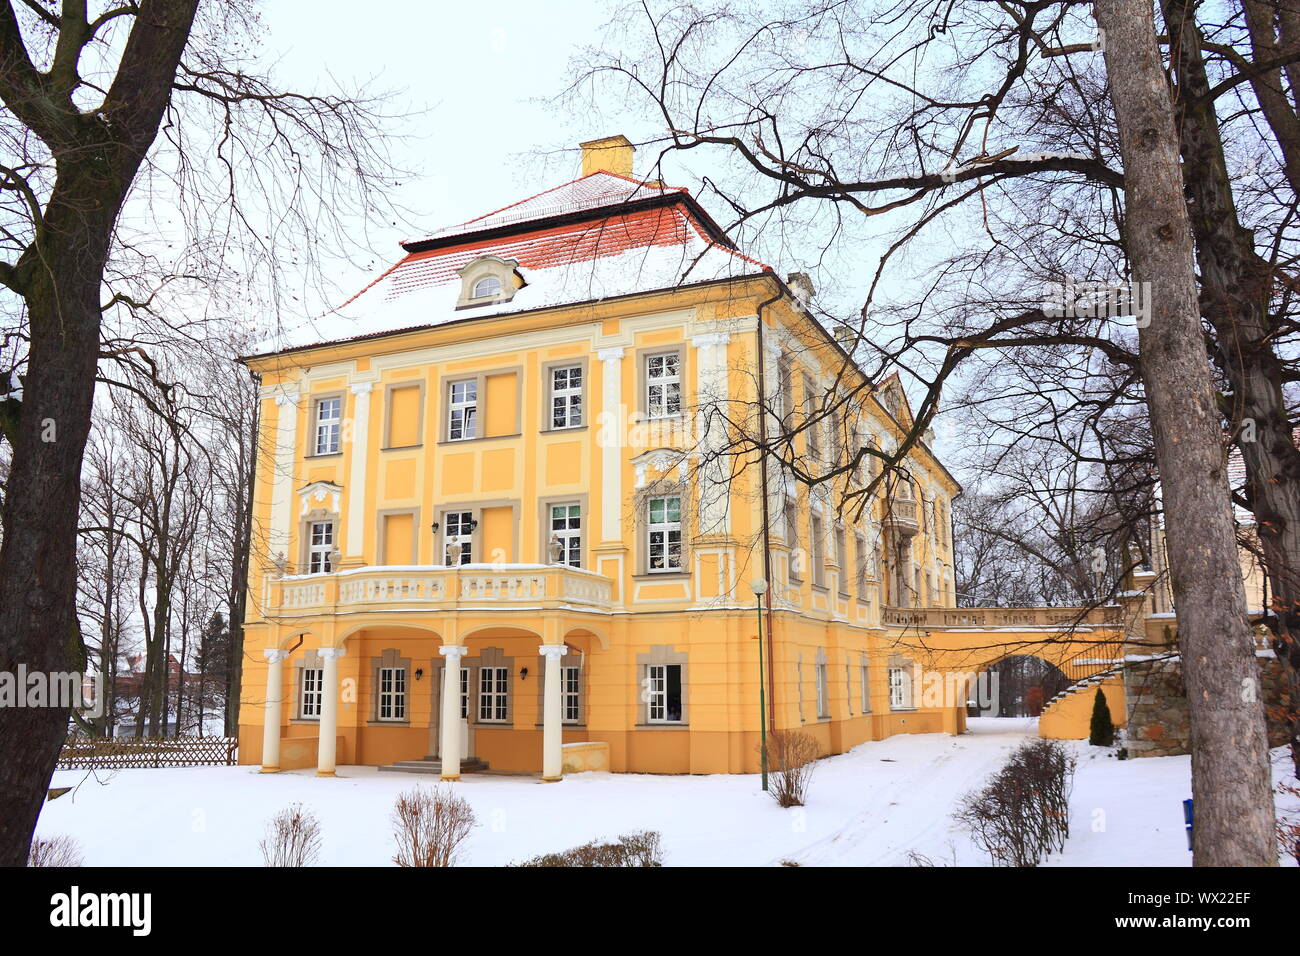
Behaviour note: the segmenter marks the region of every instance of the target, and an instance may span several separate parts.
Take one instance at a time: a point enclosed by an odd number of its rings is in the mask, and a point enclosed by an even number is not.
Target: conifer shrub
[[[1101,687],[1097,686],[1091,718],[1089,743],[1094,746],[1103,746],[1108,747],[1113,745],[1115,736],[1115,729],[1106,698]]]

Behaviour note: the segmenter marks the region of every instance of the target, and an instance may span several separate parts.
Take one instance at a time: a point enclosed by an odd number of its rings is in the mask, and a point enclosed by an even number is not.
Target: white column
[[[543,716],[543,757],[542,778],[543,782],[556,782],[562,779],[562,684],[560,660],[567,652],[567,646],[561,645],[541,645],[538,652],[546,657],[545,670]]]
[[[297,455],[296,442],[297,404],[299,396],[296,391],[284,390],[274,396],[278,406],[270,523],[268,538],[268,551],[271,558],[288,553],[293,519],[293,499],[294,471]]]
[[[602,504],[601,537],[603,541],[622,541],[622,510],[623,500],[621,483],[622,449],[626,436],[626,425],[622,395],[622,362],[624,347],[601,349],[597,354],[603,364],[602,385],[602,429],[598,438],[601,448],[603,496]]]
[[[461,695],[460,680],[461,668],[460,659],[467,651],[467,647],[456,645],[444,645],[439,647],[439,652],[445,659],[442,695],[442,711],[440,727],[440,745],[441,777],[442,781],[456,781],[460,780],[461,742]]]
[[[286,659],[288,652],[280,649],[265,649],[264,654],[268,662],[264,719],[264,732],[261,773],[279,772],[281,704],[283,697],[282,662]]]
[[[344,654],[343,648],[323,648],[318,651],[318,656],[322,662],[321,713],[319,724],[318,760],[317,776],[334,776],[336,768],[336,744],[338,725],[339,684],[338,661]]]
[[[363,555],[365,522],[363,518],[368,454],[368,429],[370,417],[370,398],[373,386],[370,381],[353,382],[350,388],[354,397],[353,406],[350,453],[351,457],[347,494],[347,508],[344,519],[347,529],[345,557],[357,558]]]

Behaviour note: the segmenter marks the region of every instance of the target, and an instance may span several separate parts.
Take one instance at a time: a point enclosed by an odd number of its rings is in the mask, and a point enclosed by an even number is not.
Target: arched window
[[[500,294],[501,288],[501,279],[494,275],[485,277],[477,281],[473,286],[472,297],[476,299]]]

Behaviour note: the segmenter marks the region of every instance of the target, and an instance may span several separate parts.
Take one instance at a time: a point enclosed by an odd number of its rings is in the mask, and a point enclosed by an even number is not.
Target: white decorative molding
[[[365,395],[369,395],[373,390],[375,382],[371,381],[354,381],[349,386],[351,393],[358,396]]]
[[[289,552],[293,518],[292,511],[292,498],[296,459],[297,443],[298,391],[291,389],[279,388],[275,397],[277,408],[271,500],[271,511],[267,542],[268,554],[280,554]]]
[[[328,498],[331,505],[330,510],[336,514],[340,512],[341,500],[343,488],[335,483],[326,481],[314,481],[298,490],[301,501],[300,516],[306,516],[312,507],[312,502],[323,502]]]
[[[460,645],[441,645],[438,649],[441,656],[457,661],[467,653],[468,647]]]
[[[542,645],[538,647],[539,654],[547,658],[548,662],[553,660],[557,660],[566,655],[568,649],[566,645],[561,644],[559,645]]]
[[[672,449],[656,448],[644,452],[631,460],[635,475],[635,490],[641,490],[649,484],[648,473],[651,468],[663,476],[676,468],[678,475],[677,482],[685,481],[685,472],[681,469],[689,457],[688,453]]]
[[[363,557],[365,523],[362,517],[365,513],[365,503],[364,498],[367,485],[367,470],[369,439],[370,405],[371,394],[378,375],[372,372],[354,376],[350,388],[353,395],[352,423],[349,453],[350,457],[348,496],[345,524],[346,530],[346,557],[357,558]]]
[[[622,347],[612,347],[598,350],[597,355],[600,360],[605,363],[616,363],[624,357],[626,349]]]
[[[601,508],[601,538],[608,542],[622,541],[622,450],[625,439],[624,409],[622,395],[622,361],[625,351],[623,347],[600,348],[597,354],[602,363],[602,403],[601,468],[604,491]]]
[[[319,658],[324,661],[328,661],[337,660],[345,656],[344,648],[338,647],[330,647],[326,648],[318,648],[317,653]]]
[[[269,663],[274,664],[283,662],[290,655],[287,650],[275,648],[263,649],[263,654]]]

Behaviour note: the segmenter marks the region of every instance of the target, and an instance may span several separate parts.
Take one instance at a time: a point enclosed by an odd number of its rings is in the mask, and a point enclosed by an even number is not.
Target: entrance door
[[[472,666],[462,666],[460,673],[461,684],[460,695],[459,721],[461,726],[461,759],[473,757],[474,735],[468,718],[474,705],[473,692],[477,682],[473,678],[477,669]],[[439,658],[433,669],[436,679],[432,682],[431,693],[430,736],[428,750],[430,754],[441,757],[441,732],[440,725],[442,713],[441,698],[444,671]]]

